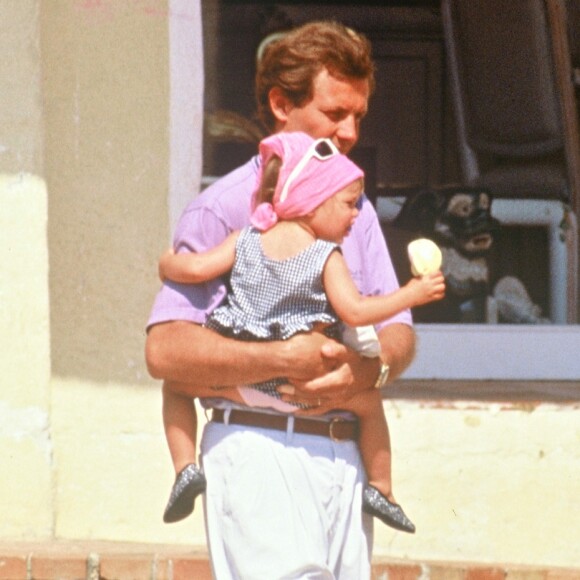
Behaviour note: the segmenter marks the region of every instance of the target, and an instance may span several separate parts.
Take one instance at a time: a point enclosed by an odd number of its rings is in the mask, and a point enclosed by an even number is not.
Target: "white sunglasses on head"
[[[289,175],[283,187],[280,195],[279,202],[283,202],[286,198],[291,184],[300,174],[304,169],[310,160],[310,159],[315,158],[323,161],[341,153],[329,138],[324,138],[314,141],[296,165]]]

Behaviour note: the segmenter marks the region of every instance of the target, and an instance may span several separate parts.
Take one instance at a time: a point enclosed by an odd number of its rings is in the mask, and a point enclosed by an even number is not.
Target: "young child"
[[[327,139],[314,140],[304,133],[278,133],[263,140],[260,145],[261,163],[257,189],[253,197],[252,225],[231,234],[222,244],[204,253],[175,254],[170,250],[160,258],[159,277],[181,283],[200,283],[230,273],[231,290],[226,302],[211,314],[205,325],[223,334],[242,340],[284,340],[297,333],[323,327],[326,334],[341,339],[340,321],[352,328],[379,323],[400,311],[443,298],[445,286],[441,272],[411,279],[407,285],[387,296],[361,296],[352,279],[339,247],[355,221],[363,188],[363,172]],[[363,509],[394,528],[413,533],[415,527],[394,499],[391,487],[391,459],[389,434],[379,389],[368,389],[354,396],[341,409],[355,414],[359,419],[359,445],[368,480],[363,496]],[[205,489],[205,477],[195,463],[196,451],[195,441],[196,417],[192,399],[174,392],[169,384],[164,390],[164,421],[169,446],[177,475],[164,516],[166,523],[188,516],[193,509],[195,497]],[[311,407],[287,403],[282,397],[287,380],[282,378],[238,388],[239,402],[250,407],[268,407],[283,412],[316,413]],[[370,347],[372,357],[381,354],[373,328],[375,345]],[[358,350],[368,350],[369,345],[355,345]]]

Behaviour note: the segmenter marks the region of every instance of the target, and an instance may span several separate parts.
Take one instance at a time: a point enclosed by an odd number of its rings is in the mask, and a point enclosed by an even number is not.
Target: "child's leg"
[[[383,410],[380,390],[372,389],[361,393],[351,400],[353,407],[349,409],[359,417],[359,445],[369,484],[379,490],[385,497],[394,502],[391,481],[391,450],[389,430]],[[354,327],[343,325],[342,332],[342,339],[345,344],[365,356],[380,356],[381,346],[375,329],[373,325]]]
[[[197,417],[195,406],[192,398],[184,396],[172,390],[171,383],[165,382],[163,386],[163,420],[166,437],[176,475],[187,465],[196,462],[196,451]]]
[[[367,474],[368,484],[363,493],[363,510],[368,513],[378,518],[386,524],[396,529],[411,533],[415,533],[415,527],[395,500],[392,492],[391,475],[391,451],[389,430],[383,410],[380,391],[372,389],[352,398],[348,409],[356,414],[359,419],[359,446],[362,458]]]
[[[386,419],[383,411],[381,394],[379,390],[372,389],[363,392],[351,399],[352,407],[348,409],[356,414],[359,419],[359,447],[367,475],[368,483],[377,489],[391,501],[395,501],[392,491],[391,472],[391,449],[390,436]]]
[[[204,474],[196,465],[196,441],[197,417],[193,400],[174,391],[171,384],[166,382],[163,386],[163,418],[166,436],[176,474],[175,481],[164,514],[163,518],[166,523],[176,522],[186,517],[193,511],[195,498],[206,490],[206,482]]]

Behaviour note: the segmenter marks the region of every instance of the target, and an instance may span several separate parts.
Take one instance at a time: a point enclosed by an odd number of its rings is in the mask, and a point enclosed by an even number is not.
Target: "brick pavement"
[[[211,580],[211,574],[206,552],[191,549],[186,546],[119,543],[115,542],[86,542],[64,541],[26,543],[25,542],[0,542],[0,580]],[[372,580],[580,580],[580,570],[451,562],[406,562],[375,558],[373,562]]]

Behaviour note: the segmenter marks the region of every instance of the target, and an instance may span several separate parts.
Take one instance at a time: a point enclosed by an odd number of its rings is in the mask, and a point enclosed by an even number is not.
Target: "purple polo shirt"
[[[180,219],[175,233],[174,246],[177,251],[189,251],[200,252],[208,250],[223,241],[228,234],[249,224],[251,194],[255,187],[258,165],[258,157],[254,157],[244,165],[230,173],[206,189],[188,205]],[[359,215],[349,235],[342,244],[343,253],[356,285],[362,295],[386,294],[395,291],[399,286],[375,210],[365,196]],[[169,282],[165,283],[156,297],[148,323],[148,327],[159,323],[180,320],[204,324],[208,314],[221,303],[226,293],[224,281],[220,279],[205,284],[195,285],[185,285]],[[396,322],[412,325],[411,313],[408,309],[376,327]]]

